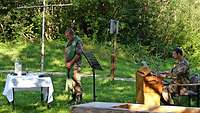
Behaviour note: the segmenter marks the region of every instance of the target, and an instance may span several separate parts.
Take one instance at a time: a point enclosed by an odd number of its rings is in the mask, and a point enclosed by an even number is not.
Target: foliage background
[[[45,28],[46,32],[45,35],[46,41],[56,40],[65,41],[63,33],[68,26],[75,22],[74,27],[77,33],[83,40],[85,44],[101,44],[108,47],[111,47],[111,41],[113,36],[109,34],[109,19],[116,19],[120,21],[119,33],[117,37],[118,47],[117,46],[118,51],[123,50],[123,49],[129,51],[129,56],[133,61],[138,62],[145,59],[149,59],[150,55],[156,58],[166,59],[171,57],[171,52],[174,47],[180,47],[184,49],[186,58],[191,62],[191,65],[194,70],[199,70],[200,60],[200,45],[199,41],[200,35],[199,21],[200,17],[200,0],[128,0],[46,0],[46,4],[72,3],[73,5],[65,7],[48,7],[46,10],[46,19]],[[22,6],[42,5],[42,0],[8,0],[6,1],[0,1],[0,9],[1,13],[0,24],[0,41],[3,43],[10,42],[14,43],[18,41],[31,42],[39,43],[41,38],[42,8],[18,9],[16,8]]]
[[[189,61],[193,72],[200,72],[200,42],[199,44],[200,32],[199,24],[200,16],[200,0],[46,0],[46,4],[59,4],[72,2],[70,3],[74,4],[66,7],[55,7],[51,6],[46,9],[45,38],[45,71],[56,71],[65,72],[63,60],[63,50],[66,40],[64,36],[64,30],[74,22],[74,27],[77,33],[82,39],[84,43],[84,49],[88,51],[93,51],[103,67],[104,71],[97,71],[97,101],[122,102],[135,102],[135,85],[133,81],[110,81],[107,76],[110,72],[110,60],[113,35],[109,35],[109,19],[116,19],[120,21],[119,32],[117,36],[117,76],[122,77],[133,77],[141,61],[145,60],[153,69],[157,71],[169,69],[172,65],[171,52],[174,48],[178,46],[184,49],[185,55]],[[42,0],[0,0],[0,70],[8,70],[12,69],[16,58],[20,58],[22,62],[24,71],[40,71],[40,43],[42,28],[42,8],[17,9],[17,7],[25,6],[42,5]],[[51,109],[46,109],[46,106],[39,102],[40,98],[38,93],[25,94],[26,92],[16,94],[16,98],[24,98],[17,100],[15,112],[45,112],[52,113],[57,112],[62,113],[69,112],[70,108],[64,87],[65,76],[56,77],[52,77],[55,90],[54,97],[54,101]],[[86,77],[82,79],[84,94],[84,101],[88,102],[92,101],[92,77]],[[12,108],[8,105],[4,96],[0,94],[0,112],[12,112]],[[3,92],[3,88],[7,77],[0,73],[0,92]],[[92,72],[87,63],[84,63],[82,72]],[[187,104],[186,99],[182,99],[181,104]]]

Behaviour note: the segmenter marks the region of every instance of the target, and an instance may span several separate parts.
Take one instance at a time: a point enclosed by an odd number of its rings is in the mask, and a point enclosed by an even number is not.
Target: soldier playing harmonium
[[[160,99],[165,104],[174,104],[173,99],[172,101],[171,95],[176,94],[179,92],[183,95],[187,95],[187,88],[185,87],[181,87],[178,89],[176,84],[185,84],[189,83],[189,64],[187,60],[183,57],[183,51],[179,48],[175,48],[173,51],[172,56],[176,61],[176,63],[173,68],[169,71],[162,72],[158,74],[154,74],[146,65],[138,70],[136,74],[136,89],[137,95],[136,99],[138,103],[144,103],[145,105],[145,102],[150,105],[152,105],[151,98],[154,104],[157,105],[161,104],[160,103]],[[170,77],[172,78],[171,82],[167,85],[163,85],[163,79],[166,77]],[[144,84],[144,85],[141,84],[145,83]]]
[[[162,96],[165,101],[169,104],[174,104],[173,99],[172,101],[171,95],[175,94],[179,94],[177,93],[180,92],[180,95],[187,95],[188,91],[187,93],[187,88],[185,87],[180,87],[180,89],[178,89],[177,85],[174,85],[178,83],[179,84],[188,84],[190,82],[189,79],[189,64],[187,60],[183,57],[183,51],[179,48],[175,48],[172,54],[172,56],[176,61],[176,63],[173,68],[169,71],[164,72],[160,74],[160,76],[165,77],[169,76],[173,79],[172,80],[168,86],[164,86]]]

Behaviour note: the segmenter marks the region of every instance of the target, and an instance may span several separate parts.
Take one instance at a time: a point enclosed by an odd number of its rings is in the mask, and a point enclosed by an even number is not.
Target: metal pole
[[[41,72],[45,71],[44,70],[44,44],[45,30],[45,7],[43,7],[43,13],[42,26],[42,34],[41,47]],[[45,6],[45,0],[43,0],[43,6]]]
[[[94,68],[92,69],[93,73],[93,100],[95,103],[96,99],[95,88],[95,69]]]
[[[197,97],[198,95],[197,100],[197,107],[199,107],[200,105],[199,106],[200,101],[199,103],[200,99],[200,85],[197,86],[198,91],[197,94],[198,94]]]
[[[13,93],[13,97],[12,106],[13,107],[12,110],[16,109],[15,108],[14,103],[15,103],[14,99],[15,101],[15,91],[13,87],[12,89]]]

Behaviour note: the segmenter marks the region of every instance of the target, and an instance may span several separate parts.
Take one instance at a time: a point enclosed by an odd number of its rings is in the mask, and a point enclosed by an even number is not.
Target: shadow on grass
[[[134,103],[135,101],[135,86],[134,82],[118,81],[112,81],[105,79],[101,78],[103,79],[97,79],[96,82],[96,91],[97,101],[112,102],[130,102]],[[93,92],[92,87],[93,89],[92,77],[86,77],[88,78],[83,78],[82,81],[85,98],[87,102],[92,101],[93,96]]]
[[[52,78],[54,89],[54,94],[53,92],[54,100],[52,104],[51,102],[51,107],[49,110],[46,105],[46,103],[40,102],[40,93],[38,92],[17,92],[16,95],[16,105],[15,103],[16,108],[13,112],[20,113],[28,112],[31,113],[64,113],[69,112],[71,105],[67,102],[69,102],[69,98],[67,96],[66,92],[64,91],[65,85],[65,76],[57,76],[53,77]],[[107,79],[102,77],[103,78],[97,78],[96,81],[96,91],[97,101],[106,102],[111,102],[130,103],[135,103],[135,84],[134,82],[126,81],[111,81]],[[93,98],[93,82],[92,77],[85,77],[80,81],[82,82],[83,92],[83,102],[92,102]],[[1,107],[0,111],[1,113],[8,112],[12,112],[12,108],[12,106],[8,105],[6,98],[1,94],[0,95],[0,103]],[[1,89],[0,87],[0,92],[3,92],[3,88],[5,84],[5,76],[0,76],[0,83]],[[186,99],[183,100],[184,104],[186,100]]]
[[[45,44],[45,48],[44,65],[44,70],[47,71],[63,71],[64,69],[64,57],[63,52],[64,44],[61,43],[63,42],[58,41],[57,43],[55,39],[54,43],[53,41],[47,41]],[[29,43],[20,51],[18,56],[22,62],[23,68],[26,71],[40,71],[41,55],[41,47],[40,43],[36,42],[32,43]]]
[[[0,70],[9,70],[13,68],[14,64],[14,62],[12,61],[10,56],[2,54],[1,52],[0,54]]]
[[[4,88],[5,84],[6,76],[2,76],[4,75],[0,73],[0,113],[8,113],[12,111],[12,110],[7,100],[5,99],[7,98],[2,95]]]

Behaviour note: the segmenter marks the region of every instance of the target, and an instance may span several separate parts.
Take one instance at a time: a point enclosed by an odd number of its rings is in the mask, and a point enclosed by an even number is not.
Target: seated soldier
[[[179,48],[175,48],[172,55],[175,60],[176,60],[176,64],[175,65],[171,70],[172,71],[167,71],[161,74],[162,77],[170,76],[172,79],[172,80],[168,86],[164,86],[163,90],[162,95],[163,98],[162,98],[164,102],[164,104],[174,104],[174,103],[171,97],[172,94],[178,94],[176,93],[180,92],[180,95],[187,95],[187,88],[185,87],[180,87],[180,89],[179,90],[175,84],[179,83],[177,84],[185,84],[189,83],[189,64],[187,60],[183,57],[183,51]]]

